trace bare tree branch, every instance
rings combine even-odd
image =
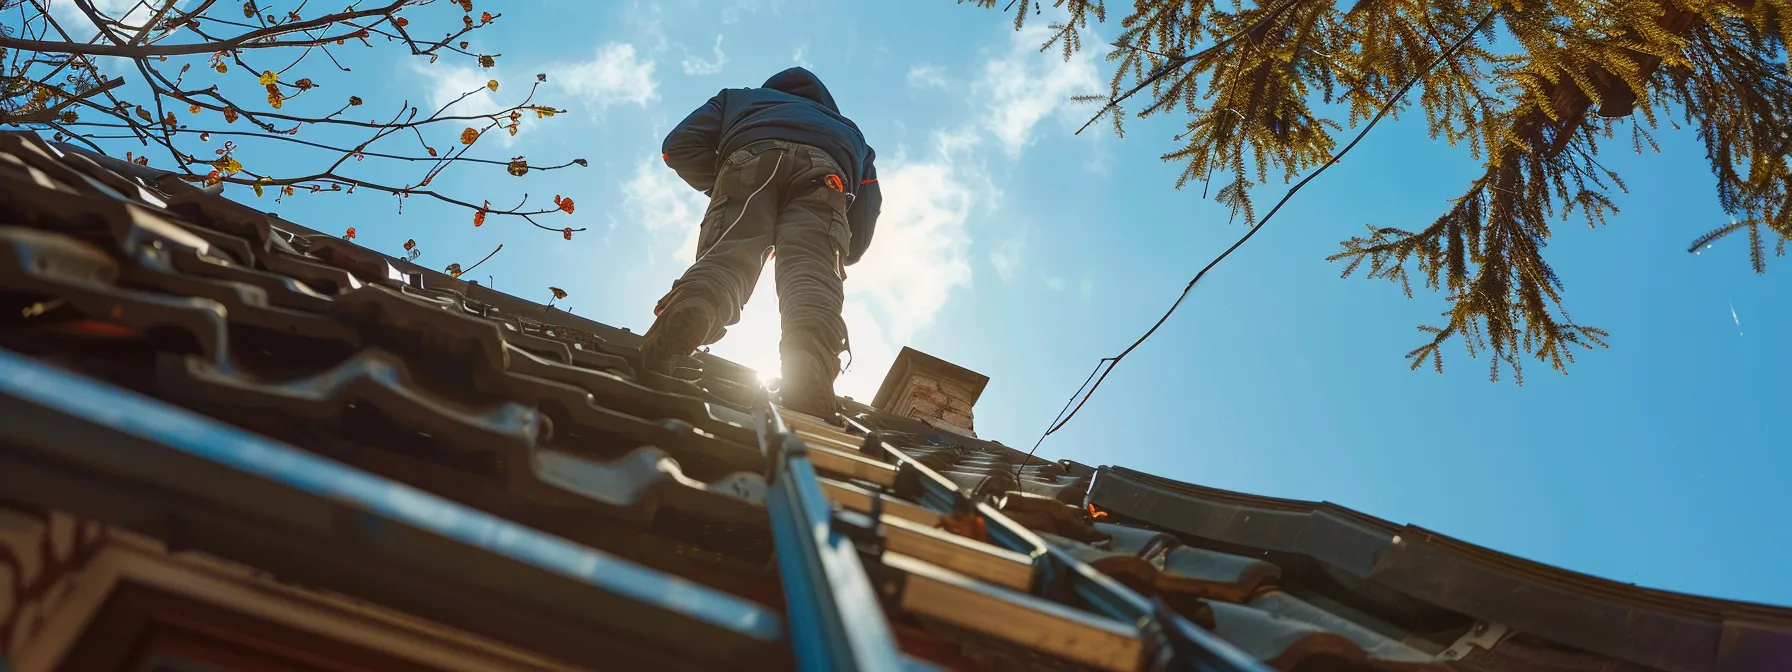
[[[151,45],[136,46],[120,44],[86,44],[0,37],[0,46],[31,51],[134,58],[204,54],[245,49],[264,49],[301,46],[314,46],[367,35],[365,28],[344,35],[291,42],[272,40],[278,36],[319,28],[356,19],[388,16],[411,0],[398,0],[379,9],[354,11],[328,15],[314,19],[256,30],[232,38],[209,42],[165,46]],[[104,21],[96,20],[95,25],[105,32]],[[83,11],[89,11],[90,6],[83,6]]]
[[[43,128],[105,154],[105,145],[126,141],[125,160],[147,166],[153,154],[166,153],[177,177],[209,186],[230,184],[250,187],[258,197],[273,188],[278,198],[299,193],[351,193],[362,189],[397,196],[400,209],[407,198],[420,197],[472,211],[476,225],[493,215],[518,217],[536,227],[568,236],[585,228],[547,226],[536,218],[573,212],[572,199],[556,195],[552,203],[530,207],[527,194],[512,208],[492,208],[489,202],[429,187],[453,166],[501,167],[510,175],[588,165],[583,159],[533,166],[523,156],[503,160],[471,154],[482,138],[498,129],[515,136],[526,113],[542,120],[565,111],[534,102],[545,76],[538,76],[516,104],[481,112],[459,112],[456,106],[483,90],[498,91],[497,80],[465,93],[427,115],[403,100],[382,120],[351,120],[344,115],[368,102],[354,95],[317,110],[318,81],[298,76],[309,56],[322,52],[338,72],[349,70],[329,49],[330,43],[357,40],[371,49],[384,38],[433,63],[445,55],[470,58],[483,68],[493,67],[496,54],[474,54],[450,44],[500,17],[483,11],[475,18],[469,1],[453,3],[467,11],[439,42],[413,39],[417,27],[396,12],[429,1],[395,0],[370,9],[348,9],[303,19],[304,0],[281,16],[263,12],[254,1],[243,6],[249,23],[207,13],[220,3],[204,0],[188,11],[177,11],[171,0],[148,0],[125,10],[123,17],[106,16],[91,0],[74,0],[77,11],[93,31],[92,40],[75,40],[41,0],[18,3],[22,29],[0,34],[0,47],[14,48],[12,64],[0,66],[0,124]],[[221,147],[211,144],[213,136],[289,146],[321,154],[318,166],[302,170],[290,159],[253,166],[254,151],[226,138]],[[194,81],[215,70],[221,81],[234,69],[256,79],[267,95],[266,104],[238,102],[222,82]],[[366,177],[358,167],[369,160],[420,167],[415,179],[400,183]],[[91,58],[123,58],[143,79],[106,76]],[[210,64],[183,61],[177,74],[164,71],[171,56],[207,56]],[[279,67],[256,67],[257,54],[274,54]],[[199,38],[192,43],[168,44],[170,36],[182,33]],[[224,124],[194,124],[200,115],[221,115]],[[456,138],[433,146],[428,139],[444,135],[439,129],[448,129]],[[415,140],[415,150],[393,150],[390,142]],[[248,127],[238,131],[228,126],[240,120]],[[324,136],[294,137],[305,132],[324,132]]]

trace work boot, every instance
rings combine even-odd
[[[781,404],[788,409],[814,416],[834,425],[844,425],[838,418],[841,409],[833,385],[839,367],[809,353],[785,353],[782,358],[782,377],[779,394]]]
[[[644,367],[648,370],[669,376],[676,364],[693,353],[712,329],[715,318],[715,310],[704,301],[688,300],[676,304],[662,312],[646,334],[640,349]]]

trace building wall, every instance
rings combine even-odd
[[[974,431],[973,407],[975,396],[967,385],[938,375],[929,371],[913,371],[898,390],[895,402],[890,410],[896,414],[924,421],[934,420],[969,431]]]

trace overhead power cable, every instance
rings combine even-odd
[[[1408,81],[1385,102],[1374,116],[1350,142],[1324,164],[1297,183],[1246,233],[1204,267],[1192,278],[1166,312],[1142,335],[1117,355],[1101,359],[1054,419],[1048,430],[1040,436],[1021,465],[1017,465],[1015,477],[1019,478],[1020,468],[1029,462],[1045,438],[1059,431],[1079,412],[1116,366],[1161,328],[1203,277],[1251,238],[1297,193],[1307,184],[1338,162],[1360,142],[1414,86],[1446,59],[1453,55],[1489,25],[1497,13],[1497,9],[1487,12],[1476,24]],[[1235,35],[1215,47],[1232,41]],[[1120,96],[1111,106],[1127,96]],[[1289,0],[1284,7],[1298,0]]]

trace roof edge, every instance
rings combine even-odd
[[[1685,594],[1622,583],[1529,560],[1462,541],[1415,526],[1397,524],[1333,504],[1258,496],[1189,484],[1122,468],[1099,467],[1087,499],[1096,507],[1170,531],[1223,544],[1302,555],[1418,599],[1487,622],[1493,622],[1603,656],[1669,671],[1717,671],[1736,655],[1792,657],[1792,608]]]

